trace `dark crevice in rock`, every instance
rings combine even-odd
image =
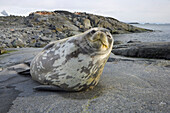
[[[12,75],[12,76],[5,80],[0,82],[0,113],[4,113],[8,112],[10,108],[13,104],[13,102],[18,96],[22,91],[16,90],[15,86],[13,85],[17,84],[30,80],[28,79],[23,80],[18,76]],[[3,75],[2,76],[3,78]]]
[[[7,87],[0,88],[0,112],[3,113],[7,113],[12,105],[14,105],[12,103],[18,96],[21,92],[17,90],[16,91],[14,86],[9,86]]]

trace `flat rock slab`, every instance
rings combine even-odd
[[[130,59],[123,57],[115,56],[112,54],[110,58],[110,62],[107,62],[102,75],[99,83],[93,90],[80,92],[58,92],[38,91],[34,91],[32,88],[40,84],[31,79],[28,75],[27,77],[18,75],[14,69],[22,67],[27,68],[24,64],[19,64],[5,68],[0,72],[0,108],[0,112],[19,113],[37,113],[42,112],[57,113],[70,112],[68,113],[83,112],[139,112],[152,112],[165,113],[169,111],[169,103],[170,83],[169,85],[170,77],[170,71],[169,67],[161,64],[167,63],[169,66],[170,61],[145,61],[144,59]],[[153,62],[158,62],[154,64]]]
[[[0,68],[4,67],[2,68],[6,67],[16,64],[17,64],[28,61],[32,60],[35,55],[40,51],[43,49],[41,48],[10,48],[6,50],[9,51],[13,51],[15,52],[10,52],[6,54],[0,55]]]
[[[137,57],[146,58],[150,58],[165,59],[170,60],[170,42],[145,42],[141,43],[131,43],[118,45],[114,46],[113,50],[112,51],[113,53],[117,55],[121,55],[129,57]]]

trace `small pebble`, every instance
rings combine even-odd
[[[4,69],[0,68],[0,72]]]

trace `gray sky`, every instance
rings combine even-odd
[[[67,10],[72,12],[79,11],[107,16],[115,18],[121,21],[128,22],[138,22],[165,23],[170,23],[170,0],[0,0],[0,12],[5,9],[7,13],[15,15],[27,15],[31,12],[39,11],[44,10],[50,11],[59,10]]]

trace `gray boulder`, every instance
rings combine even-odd
[[[84,19],[83,26],[84,24],[85,29],[87,29],[91,28],[91,24],[89,19]]]
[[[24,47],[25,45],[25,43],[19,38],[15,38],[17,39],[14,39],[11,43],[13,47]]]
[[[111,51],[116,55],[120,55],[130,57],[135,57],[148,58],[161,59],[165,59],[169,60],[170,58],[170,42],[146,42],[142,43],[133,43],[118,45],[114,46],[113,50]]]

